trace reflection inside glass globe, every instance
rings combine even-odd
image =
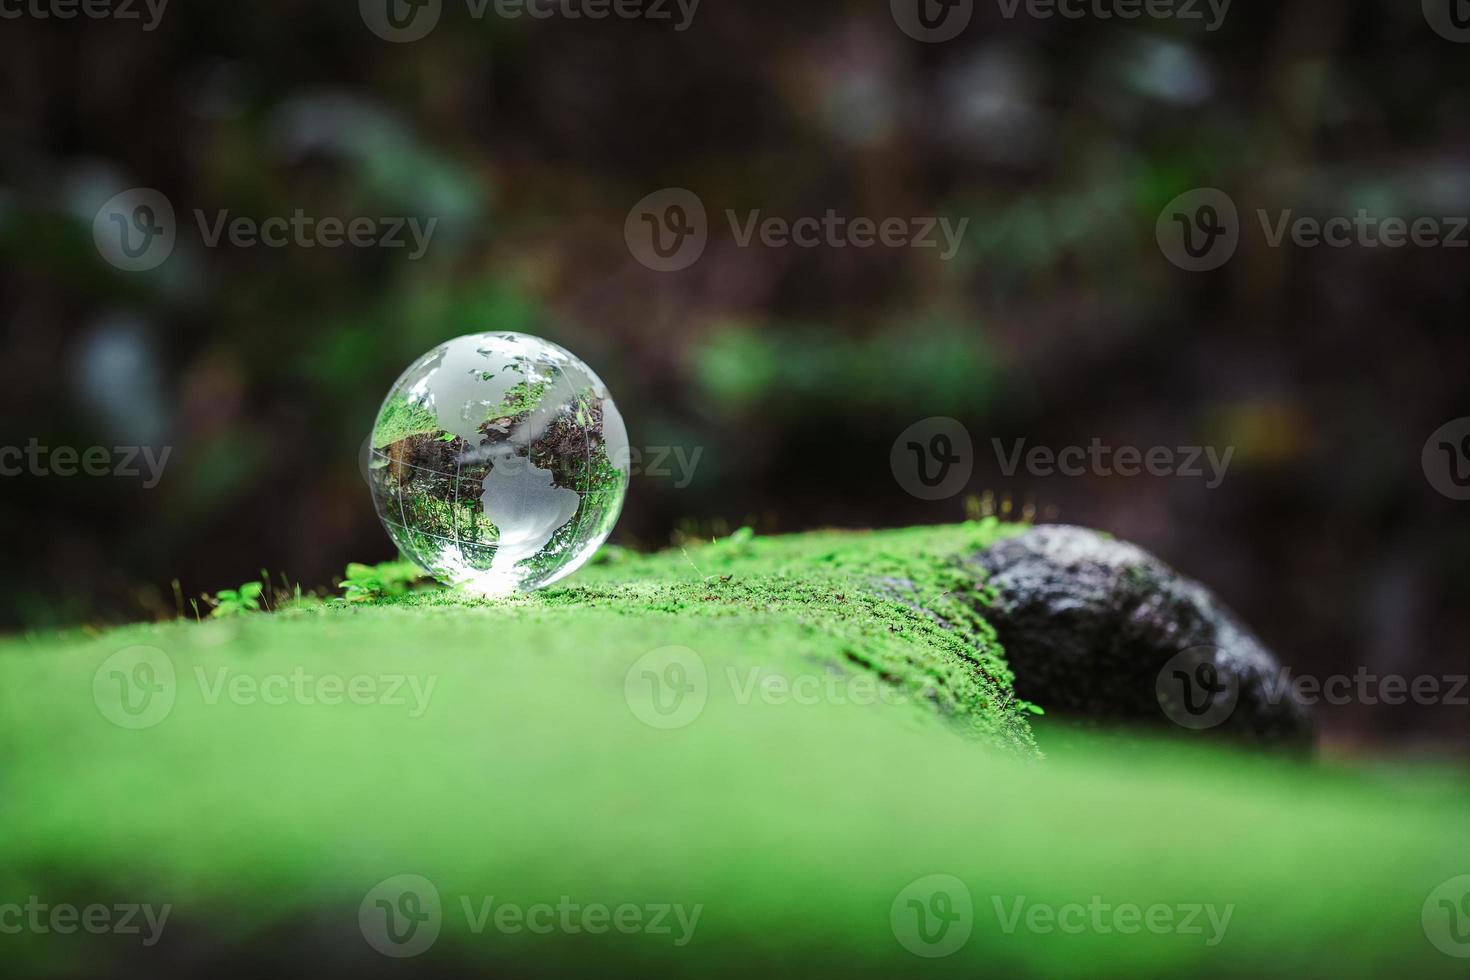
[[[530,335],[502,332],[461,336],[429,351],[402,373],[382,405],[372,433],[367,473],[378,515],[399,549],[441,581],[492,596],[538,588],[567,575],[583,564],[609,535],[618,516],[628,482],[629,460],[626,427],[604,384],[585,364],[561,347]]]

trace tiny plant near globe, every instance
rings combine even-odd
[[[350,563],[347,567],[345,577],[339,587],[343,592],[342,600],[349,602],[363,602],[406,595],[424,575],[423,569],[411,561],[402,560],[381,563],[371,566],[360,563]]]
[[[569,574],[588,560],[609,535],[620,512],[630,475],[626,427],[605,385],[588,366],[560,346],[523,333],[497,332],[468,335],[440,344],[410,365],[390,389],[374,425],[367,471],[377,514],[402,553],[440,581],[491,596],[539,588]]]
[[[212,601],[214,607],[210,616],[223,618],[261,611],[261,597],[265,586],[260,580],[242,584],[238,589],[225,589],[218,592]]]

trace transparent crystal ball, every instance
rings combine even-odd
[[[604,384],[586,364],[558,345],[523,333],[497,332],[463,336],[435,347],[408,367],[389,391],[374,425],[366,468],[377,513],[400,550],[440,581],[489,595],[536,589],[564,577],[586,562],[611,533],[621,508],[630,475],[626,427]]]

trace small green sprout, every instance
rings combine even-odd
[[[413,562],[401,559],[372,565],[354,562],[347,566],[345,578],[339,587],[344,591],[343,599],[349,602],[360,602],[403,595],[410,591],[411,587],[426,577],[424,572]]]
[[[261,597],[264,587],[262,582],[252,581],[242,585],[237,589],[225,589],[218,592],[211,601],[214,607],[211,613],[212,617],[230,617],[261,611]]]

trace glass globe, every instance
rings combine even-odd
[[[373,427],[367,470],[377,514],[401,551],[440,581],[492,596],[539,588],[569,574],[588,560],[610,533],[619,515],[630,474],[626,427],[604,384],[587,365],[558,345],[523,333],[497,332],[462,336],[435,347],[408,367],[389,391]]]

